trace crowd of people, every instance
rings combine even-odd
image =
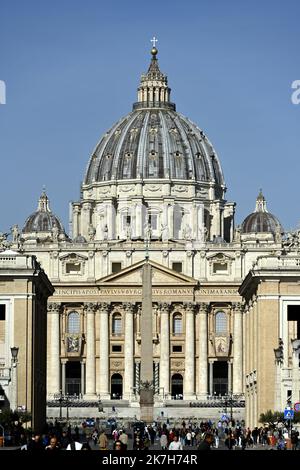
[[[209,420],[198,422],[187,421],[187,424],[184,420],[179,424],[171,425],[168,420],[164,423],[156,422],[148,426],[143,423],[134,423],[127,429],[122,429],[115,423],[109,428],[103,429],[98,425],[93,428],[88,427],[84,421],[80,426],[71,427],[71,425],[65,426],[58,422],[47,424],[43,433],[28,433],[19,422],[15,422],[12,427],[9,444],[19,446],[22,450],[39,451],[44,450],[48,451],[69,450],[108,450],[125,451],[129,449],[146,451],[154,448],[164,450],[175,450],[192,449],[205,450],[223,448],[230,450],[241,449],[239,450],[254,449],[259,446],[282,450],[289,448],[293,450],[300,450],[299,432],[293,428],[289,434],[288,429],[282,424],[257,427],[252,429],[245,427],[244,422],[234,421],[230,422],[224,421],[213,422]]]

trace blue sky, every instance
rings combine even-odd
[[[276,1],[196,0],[132,1],[68,0],[36,1],[0,0],[0,80],[6,81],[6,105],[0,105],[0,146],[1,168],[0,203],[0,231],[8,231],[14,222],[22,226],[25,220],[36,208],[39,195],[45,185],[54,211],[68,229],[68,202],[79,199],[80,187],[91,152],[103,133],[117,120],[131,111],[141,73],[147,70],[150,58],[151,38],[154,34],[158,39],[160,69],[168,75],[172,96],[178,111],[192,119],[209,137],[220,157],[227,186],[227,200],[237,202],[236,224],[254,210],[257,193],[262,188],[268,203],[268,209],[278,217],[286,229],[297,226],[300,220],[299,193],[300,106],[291,103],[292,82],[300,78],[299,50],[300,4],[297,0]]]

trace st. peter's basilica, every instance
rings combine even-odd
[[[42,191],[36,210],[27,219],[21,229],[13,228],[10,246],[3,235],[0,259],[3,283],[5,271],[20,258],[35,256],[55,289],[54,293],[48,288],[47,321],[47,398],[49,402],[61,391],[92,402],[100,398],[104,408],[116,403],[125,410],[124,415],[138,415],[142,355],[141,351],[142,271],[145,261],[151,265],[152,281],[152,326],[154,407],[161,411],[201,403],[198,414],[217,397],[227,395],[247,404],[245,418],[248,426],[257,426],[260,413],[268,409],[282,410],[289,399],[299,402],[300,300],[300,238],[298,232],[286,233],[277,217],[268,212],[266,199],[260,190],[252,210],[239,227],[234,224],[235,203],[226,200],[226,184],[219,157],[207,136],[198,126],[176,111],[166,75],[160,71],[157,58],[158,50],[153,46],[148,71],[141,76],[136,103],[131,112],[114,124],[99,140],[88,161],[79,201],[72,202],[69,234],[53,211],[46,191]],[[0,293],[0,368],[9,368],[11,348],[16,337],[28,334],[12,321],[15,293],[2,287]],[[26,399],[19,385],[17,402],[20,406]],[[9,397],[9,381],[5,382],[0,382]],[[18,383],[25,379],[20,371]]]

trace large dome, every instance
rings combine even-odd
[[[133,111],[119,121],[105,134],[97,145],[89,161],[84,183],[88,185],[99,182],[113,180],[136,179],[170,179],[191,180],[211,182],[217,185],[224,185],[224,180],[220,163],[214,148],[201,130],[187,118],[176,112],[174,104],[169,101],[170,89],[167,85],[167,77],[160,72],[156,56],[158,50],[154,48],[151,52],[152,60],[147,74],[141,76],[141,84],[138,90],[138,102],[133,105]]]

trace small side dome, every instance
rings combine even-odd
[[[56,232],[58,236],[60,234],[65,234],[64,229],[58,217],[53,214],[50,209],[49,204],[49,200],[44,190],[39,200],[38,207],[37,211],[32,214],[28,217],[22,230],[23,235],[24,234],[40,232]]]
[[[254,212],[247,216],[244,220],[241,225],[241,233],[270,233],[274,234],[279,231],[283,233],[283,229],[278,219],[272,214],[267,211],[266,202],[261,190],[256,200],[256,207]]]

